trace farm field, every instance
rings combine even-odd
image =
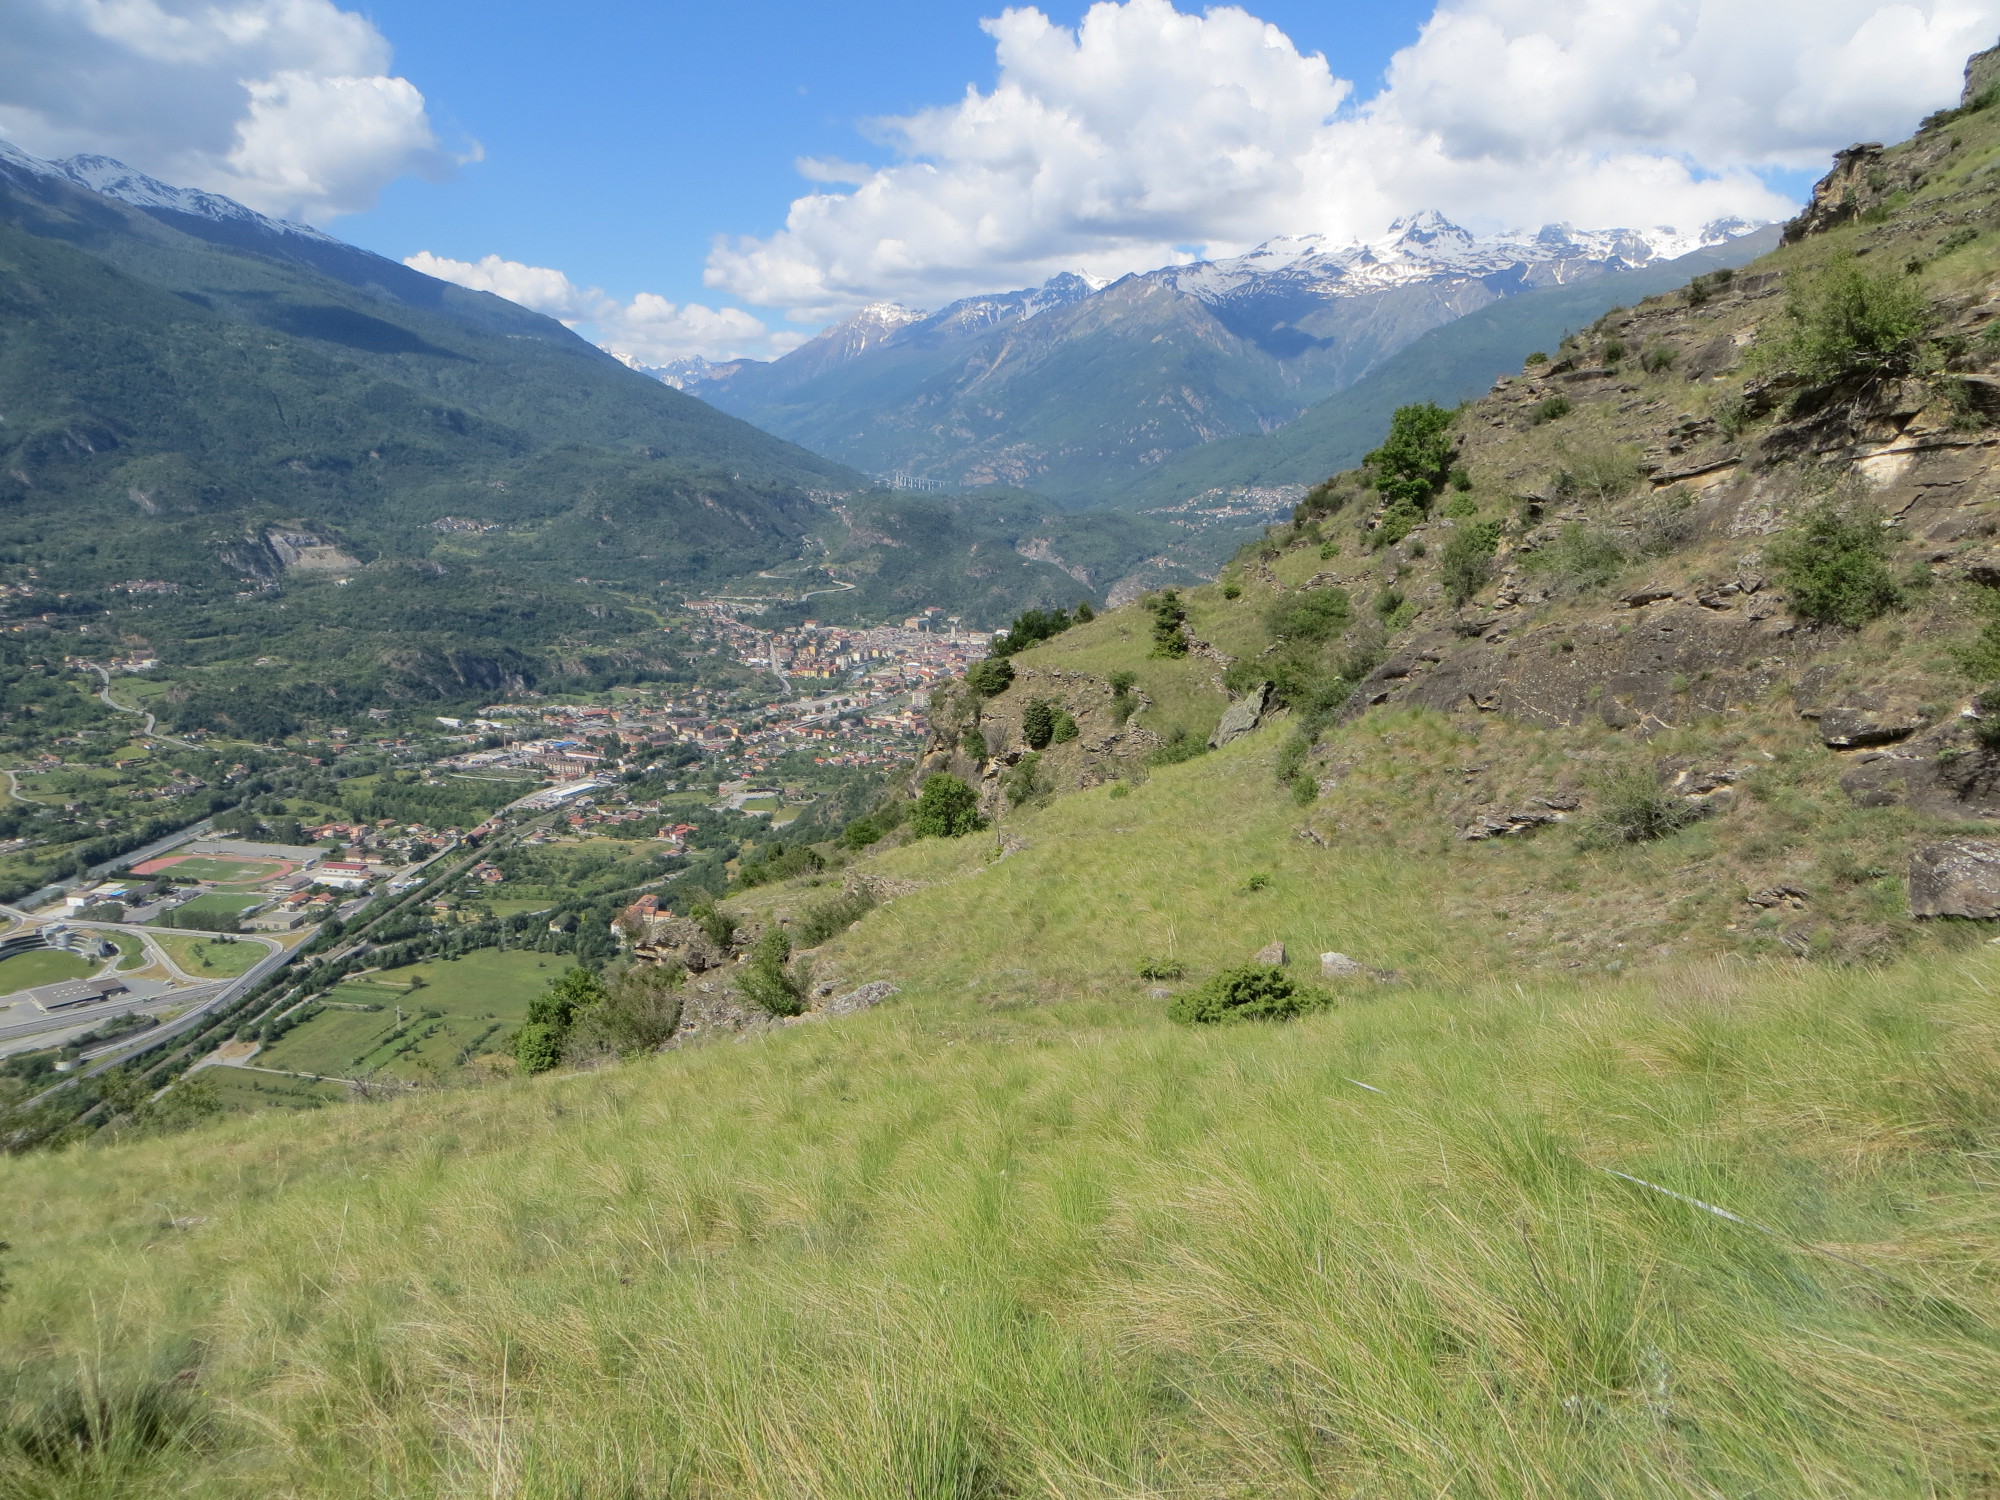
[[[525,1017],[528,1004],[567,963],[559,955],[481,950],[455,960],[431,960],[338,985],[331,997],[342,1004],[383,1006],[381,1011],[360,1011],[331,1006],[270,1045],[256,1060],[264,1066],[345,1078],[372,1072],[412,1081],[441,1078],[464,1066],[473,1056],[498,1051]]]
[[[40,950],[15,956],[0,963],[0,994],[83,977],[95,971],[98,964],[73,954],[56,950]]]
[[[551,900],[544,898],[491,899],[475,898],[482,904],[490,908],[495,916],[503,918],[515,915],[550,910]]]
[[[350,1097],[350,1090],[338,1083],[320,1083],[227,1067],[205,1068],[198,1076],[227,1108],[297,1110],[318,1108],[328,1103],[344,1101]]]
[[[155,941],[170,954],[176,964],[187,973],[202,978],[227,978],[243,973],[269,951],[262,942],[243,940],[224,943],[211,933],[162,931],[154,932]]]

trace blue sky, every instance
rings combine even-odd
[[[1029,286],[1067,269],[1108,278],[1195,257],[1235,255],[1275,235],[1320,234],[1344,243],[1381,234],[1398,216],[1435,208],[1479,233],[1554,223],[1698,233],[1721,220],[1785,217],[1835,149],[1861,139],[1894,140],[1957,93],[1964,59],[2000,34],[2000,0],[1248,0],[1248,9],[1179,0],[1062,0],[1006,12],[981,0],[870,0],[864,4],[536,3],[525,0],[310,0],[0,0],[0,138],[45,158],[100,151],[174,183],[217,191],[557,316],[638,363],[781,352],[816,327],[876,300],[930,308],[974,292]]]
[[[495,253],[530,265],[555,267],[621,297],[652,290],[678,302],[718,300],[702,283],[703,266],[716,233],[767,234],[781,226],[789,202],[808,187],[792,168],[801,155],[883,163],[892,155],[856,129],[864,120],[955,100],[969,84],[992,86],[995,48],[978,23],[1003,7],[961,0],[871,0],[867,5],[632,3],[628,0],[557,6],[520,0],[380,0],[366,11],[395,49],[395,68],[422,89],[445,142],[470,135],[486,154],[441,184],[408,178],[390,186],[376,210],[339,221],[340,235],[396,259],[423,249],[464,261]],[[1392,0],[1364,4],[1262,0],[1250,8],[1370,93],[1394,50],[1414,40],[1431,4]],[[1075,25],[1086,6],[1074,1],[1041,7],[1059,24]]]

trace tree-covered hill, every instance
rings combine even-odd
[[[343,246],[239,226],[220,244],[146,212],[0,162],[0,569],[31,593],[9,600],[11,614],[92,620],[108,640],[136,633],[171,660],[188,640],[242,637],[251,660],[278,595],[288,616],[284,655],[317,684],[388,684],[420,695],[554,672],[595,645],[626,648],[648,620],[612,609],[575,580],[632,588],[700,586],[792,557],[819,514],[809,494],[858,488],[858,477],[627,369],[554,322],[486,295],[446,286]],[[116,592],[131,581],[177,585],[176,594]],[[334,580],[346,577],[374,607],[356,611]]]

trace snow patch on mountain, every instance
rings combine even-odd
[[[58,162],[44,161],[0,140],[0,162],[35,175],[57,179],[141,209],[162,209],[217,221],[252,224],[271,231],[331,243],[343,243],[309,226],[266,216],[222,195],[170,185],[106,156],[85,153]]]

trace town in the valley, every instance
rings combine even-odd
[[[338,1021],[339,1007],[372,1007],[417,975],[429,950],[477,947],[480,978],[460,1004],[480,1014],[478,995],[541,948],[569,951],[584,935],[575,910],[592,872],[611,860],[621,881],[658,884],[706,859],[731,866],[801,817],[832,783],[904,762],[921,741],[930,689],[984,657],[994,637],[932,607],[889,625],[763,624],[755,601],[695,600],[688,605],[695,645],[729,668],[706,685],[637,684],[567,702],[528,697],[402,724],[363,721],[264,747],[146,730],[111,768],[133,784],[105,783],[92,746],[116,734],[89,730],[58,740],[15,772],[17,795],[62,810],[62,822],[113,836],[143,807],[231,806],[0,907],[0,1069],[49,1083],[163,1033],[202,1026],[280,968],[310,975],[323,937],[352,922],[417,943],[417,964],[367,964],[316,999],[281,1003],[276,1024],[225,1042],[215,1055],[235,1090],[298,1104],[333,1079],[435,1066],[449,1043],[461,1068],[498,1043],[449,1009],[410,1045],[399,1029],[406,1006],[390,1005],[379,1046],[340,1060],[313,1050],[356,1023]],[[71,660],[62,665],[117,708],[113,684],[147,680],[153,659]],[[450,999],[451,972],[419,1011]],[[363,940],[357,953],[399,951]]]

